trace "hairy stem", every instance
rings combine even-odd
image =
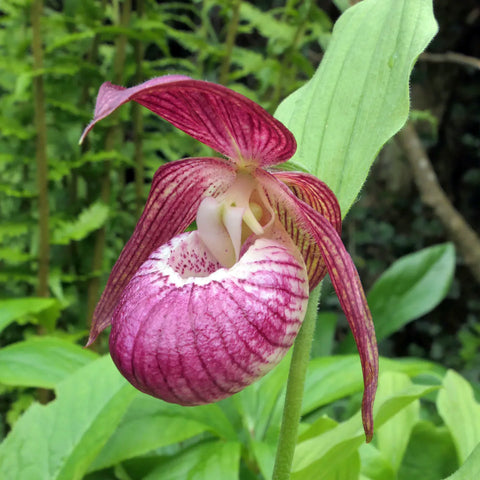
[[[91,271],[93,275],[88,285],[87,300],[87,318],[91,321],[95,307],[99,297],[100,283],[100,276],[104,255],[106,240],[106,230],[103,226],[96,234]],[[114,83],[120,84],[122,81],[126,55],[126,50],[127,40],[126,35],[119,35],[116,40],[115,56],[113,70],[113,79]],[[111,191],[111,181],[110,177],[111,165],[111,161],[107,160],[104,165],[100,197],[103,203],[109,204]],[[105,143],[105,151],[113,150],[119,129],[116,120],[115,112],[112,120],[114,124],[107,133]],[[124,0],[123,6],[119,21],[120,26],[127,26],[130,20],[131,8],[131,0]]]
[[[239,23],[240,18],[240,14],[241,0],[235,0],[233,6],[232,17],[229,23],[228,28],[225,45],[225,53],[220,70],[219,83],[225,86],[228,80],[228,75],[230,68],[232,54]]]
[[[47,131],[45,109],[45,100],[43,76],[36,74],[33,79],[34,111],[34,120],[36,132],[36,156],[38,203],[38,214],[39,244],[38,259],[39,265],[38,272],[37,295],[44,297],[49,296],[48,285],[50,248],[49,241],[49,216],[48,193],[48,164],[46,146],[47,148]],[[32,38],[33,68],[36,72],[43,68],[43,51],[40,21],[43,9],[43,0],[35,0],[32,5],[31,10]]]
[[[285,403],[281,428],[277,449],[273,474],[273,480],[288,480],[290,476],[294,452],[296,448],[298,427],[301,416],[301,409],[304,391],[304,386],[316,322],[318,305],[320,297],[321,284],[311,292],[306,315],[299,333],[295,341],[287,383]]]

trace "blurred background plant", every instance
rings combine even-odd
[[[87,335],[89,319],[110,270],[139,216],[154,171],[164,162],[190,156],[209,155],[207,148],[135,105],[125,107],[98,126],[81,147],[77,146],[80,133],[91,117],[97,88],[106,80],[130,86],[154,76],[176,73],[225,84],[258,102],[273,113],[280,101],[312,77],[330,40],[332,26],[349,0],[285,1],[197,0],[168,2],[117,0],[6,0],[0,6],[0,438],[4,437],[33,402],[48,403],[55,395],[62,400],[60,381],[75,382],[69,375],[107,351],[107,336],[96,342],[96,353],[79,349]],[[469,389],[459,379],[428,360],[456,370],[469,380],[477,396],[480,377],[480,303],[478,277],[461,252],[455,257],[452,231],[417,191],[404,141],[390,141],[381,152],[359,198],[344,221],[344,239],[363,279],[379,334],[381,354],[386,357],[417,357],[384,369],[394,383],[408,387],[409,377],[431,375],[427,384]],[[275,438],[281,403],[282,373],[275,373],[263,383],[223,404],[190,414],[139,395],[116,409],[116,426],[128,406],[118,437],[99,458],[84,456],[93,478],[185,478],[180,470],[165,477],[174,458],[187,458],[212,476],[211,461],[229,464],[241,457],[241,478],[263,478],[271,469],[271,444],[264,439]],[[411,82],[413,132],[420,137],[447,198],[473,230],[479,232],[480,178],[480,8],[475,0],[456,2],[439,0],[434,4],[440,32],[416,65]],[[331,395],[326,370],[335,353],[353,366],[353,345],[331,287],[323,287],[311,378],[320,370],[327,394],[306,395],[304,441],[335,428],[322,414],[343,421],[358,408],[359,379],[337,366],[331,372],[345,377],[345,391]],[[453,441],[460,453],[443,459],[442,465],[428,478],[439,479],[453,472],[467,458],[458,435],[446,432],[446,400],[435,397],[434,387],[423,386],[423,391],[410,391],[411,410],[402,427],[407,438],[403,463],[389,457],[388,445],[360,449],[362,472],[366,478],[418,478],[411,473],[421,461],[415,446],[428,439],[447,452]],[[153,441],[155,430],[147,430],[145,446],[124,457],[116,449],[137,428],[145,428],[156,418],[155,428],[168,429],[164,442]],[[391,459],[390,466],[378,477],[367,468],[381,454]],[[110,402],[135,395],[122,383]],[[156,450],[126,466],[121,461]],[[473,396],[464,411],[478,409]],[[260,406],[271,393],[271,410]],[[298,478],[309,478],[300,463]],[[420,411],[416,403],[422,395],[426,398]],[[30,409],[24,417],[40,414]],[[201,443],[219,437],[222,442]]]

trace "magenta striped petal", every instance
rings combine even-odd
[[[195,218],[201,199],[207,194],[214,197],[224,192],[232,183],[236,175],[234,167],[230,162],[214,158],[192,158],[169,163],[159,168],[154,177],[148,200],[142,215],[136,226],[132,236],[122,251],[112,270],[107,284],[94,313],[88,345],[92,343],[103,329],[110,325],[112,314],[121,293],[135,272],[154,250],[184,230]]]
[[[155,251],[136,273],[124,291],[113,316],[110,350],[113,359],[122,374],[139,390],[169,402],[185,405],[196,405],[218,401],[242,389],[267,373],[280,361],[293,343],[305,314],[308,297],[308,280],[303,262],[289,239],[287,244],[276,239],[258,238],[231,269],[222,268],[206,248],[195,231],[177,236]]]
[[[362,405],[362,415],[367,441],[371,440],[373,433],[373,404],[377,386],[378,374],[378,353],[373,321],[357,271],[337,232],[332,224],[313,208],[301,201],[283,184],[266,172],[259,172],[258,177],[272,206],[277,209],[288,213],[296,224],[296,228],[304,230],[305,234],[309,234],[318,246],[327,268],[332,282],[355,339],[360,356],[365,387]]]
[[[141,104],[193,137],[233,160],[239,162],[256,164],[266,166],[284,162],[292,156],[296,149],[296,142],[290,131],[261,107],[247,98],[223,86],[208,82],[190,79],[183,76],[173,75],[152,79],[140,85],[130,88],[120,87],[107,82],[102,85],[98,94],[93,121],[88,125],[83,134],[81,140],[99,120],[103,119],[124,103],[132,100]]]
[[[282,172],[271,172],[274,177],[287,185],[297,198],[311,206],[330,222],[338,233],[341,234],[341,213],[339,204],[334,194],[326,184],[314,176],[306,173],[298,172]],[[309,276],[310,286],[312,290],[327,273],[327,268],[321,257],[320,248],[309,233],[303,229],[299,227],[294,217],[292,217],[287,209],[283,208],[283,204],[278,204],[276,210],[277,214],[282,224],[291,237],[304,258]]]

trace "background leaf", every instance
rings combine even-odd
[[[144,478],[144,480],[177,480],[181,479],[190,480],[210,480],[214,479],[231,480],[237,480],[239,474],[240,444],[235,442],[223,442],[215,441],[197,445],[168,460],[161,465]]]
[[[108,217],[109,211],[109,207],[100,202],[96,202],[81,212],[75,221],[67,222],[63,222],[53,233],[53,237],[51,241],[54,244],[64,245],[73,240],[77,241],[81,240],[91,233],[99,228],[104,224]]]
[[[455,449],[450,433],[444,426],[438,427],[431,422],[421,421],[415,425],[404,458],[402,465],[398,473],[398,480],[438,480],[444,478],[455,470],[458,464],[456,456]]]
[[[109,357],[104,357],[82,368],[57,386],[57,399],[45,406],[34,404],[18,421],[6,439],[0,446],[0,478],[20,480],[80,480],[90,464],[114,430],[136,393],[120,374]]]
[[[476,479],[480,477],[480,444],[478,444],[474,450],[467,459],[465,463],[453,474],[444,480],[469,480]]]
[[[348,420],[324,431],[325,418],[321,418],[312,424],[309,429],[303,433],[301,438],[308,438],[298,444],[295,453],[292,480],[320,480],[327,477],[344,461],[345,457],[356,451],[364,443],[365,438],[360,416],[360,411]],[[411,384],[403,390],[400,385],[396,392],[375,404],[374,419],[376,429],[378,429],[396,414],[416,400],[435,390],[436,386],[415,385]],[[315,432],[320,429],[320,434],[308,439],[311,431]],[[392,374],[388,372],[380,377],[379,384],[383,378]]]
[[[455,252],[453,244],[447,243],[427,248],[401,258],[385,271],[369,291],[367,298],[375,325],[377,340],[381,340],[402,327],[409,322],[423,315],[431,310],[441,302],[449,290],[453,277],[455,265]]]
[[[232,398],[233,403],[241,415],[244,426],[251,434],[254,439],[258,440],[262,440],[267,436],[271,436],[276,443],[278,435],[278,428],[282,413],[284,397],[285,379],[287,377],[292,353],[288,353],[278,366],[261,379],[240,392]],[[269,432],[269,427],[273,427],[274,432]]]
[[[51,337],[34,337],[28,340],[10,345],[0,350],[0,383],[7,385],[52,388],[69,374],[97,358],[96,354],[68,341]]]
[[[58,308],[58,301],[51,298],[42,298],[31,297],[27,298],[17,298],[0,300],[0,332],[11,323],[27,315],[36,315],[47,310]]]
[[[399,468],[409,440],[411,431],[419,419],[420,404],[418,400],[413,402],[404,408],[377,430],[376,437],[377,448],[389,462],[395,472],[397,472]],[[382,375],[382,381],[378,389],[375,401],[381,404],[387,398],[402,389],[406,389],[413,384],[406,374],[394,372],[389,372],[388,375]]]
[[[316,358],[311,361],[308,368],[302,412],[305,414],[334,401],[363,390],[363,380],[359,358],[356,354],[352,355],[335,356]],[[401,372],[413,377],[421,374],[437,378],[442,378],[445,370],[430,362],[412,359],[394,360],[380,357],[379,368],[380,373],[395,372]]]
[[[121,462],[139,455],[145,454],[159,448],[183,441],[205,431],[209,431],[222,437],[221,433],[226,431],[230,434],[231,426],[221,410],[216,404],[187,408],[165,402],[139,392],[115,432],[90,467],[89,471],[98,470]],[[217,426],[224,422],[222,428]]]
[[[440,415],[451,432],[456,448],[459,459],[459,463],[462,464],[480,442],[480,404],[475,400],[472,387],[464,378],[452,370],[448,370],[443,382],[443,388],[439,393],[437,401],[437,407]]]
[[[367,444],[366,443],[360,446],[359,450],[361,462],[361,478],[365,478],[369,480],[397,480],[397,476],[387,458],[371,443]]]
[[[339,200],[343,217],[347,213],[363,184],[371,165],[383,144],[399,130],[407,119],[409,107],[409,76],[416,58],[425,48],[436,32],[437,28],[430,1],[406,0],[365,0],[346,10],[335,25],[328,49],[314,77],[304,86],[285,99],[277,109],[275,116],[293,132],[297,140],[298,148],[293,160],[327,183]]]

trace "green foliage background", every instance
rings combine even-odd
[[[189,413],[138,394],[123,382],[106,358],[97,360],[98,353],[106,353],[106,335],[96,343],[96,353],[80,349],[87,335],[89,316],[112,266],[135,225],[153,173],[162,163],[180,158],[210,154],[208,149],[147,112],[129,105],[97,126],[80,148],[77,140],[91,116],[98,87],[105,79],[128,86],[165,73],[179,73],[226,84],[274,112],[281,101],[312,78],[331,39],[333,24],[349,2],[200,0],[174,2],[85,0],[46,1],[41,16],[43,69],[33,69],[31,0],[8,0],[0,5],[0,427],[0,439],[17,426],[4,447],[12,451],[24,443],[39,445],[33,460],[40,466],[52,448],[63,448],[51,462],[56,467],[45,478],[80,478],[88,470],[88,478],[185,478],[195,465],[196,478],[239,478],[232,465],[240,465],[240,478],[268,478],[281,410],[281,394],[286,366],[280,366],[270,378],[228,402]],[[309,375],[300,445],[294,467],[294,479],[318,478],[319,470],[343,479],[358,478],[359,468],[366,479],[427,478],[422,464],[433,465],[428,478],[440,480],[464,463],[475,446],[468,438],[477,438],[479,359],[480,332],[478,287],[460,263],[453,278],[455,256],[441,225],[421,203],[401,156],[392,141],[382,152],[361,195],[344,222],[344,240],[363,278],[379,333],[381,354],[391,357],[416,356],[425,360],[383,361],[383,392],[379,392],[378,423],[386,422],[375,446],[363,446],[357,418],[346,420],[357,411],[361,383],[352,342],[330,286],[324,289],[312,364]],[[478,73],[471,69],[419,62],[413,74],[411,88],[414,108],[427,111],[418,125],[446,191],[473,226],[479,227],[478,210],[480,175]],[[38,229],[48,218],[39,218],[33,80],[43,78],[48,167],[49,245],[48,299],[39,290],[39,258],[43,251]],[[436,6],[440,29],[430,51],[455,50],[480,57],[475,25],[464,21],[474,2],[448,7],[440,0]],[[84,416],[71,417],[72,406],[83,402],[92,407]],[[45,433],[55,421],[69,423],[69,431],[49,432]],[[428,360],[456,369],[472,381],[473,389],[465,380]],[[478,446],[466,466],[472,473],[480,461]],[[451,412],[465,412],[475,420],[464,426]],[[394,452],[386,439],[389,434],[405,440]],[[24,461],[20,458],[1,465],[10,472]],[[428,441],[437,447],[433,452],[418,451]],[[297,163],[310,168],[300,149]],[[345,213],[356,195],[345,196]],[[105,390],[90,390],[99,378]],[[399,257],[435,245],[422,251],[394,263]],[[463,400],[452,395],[455,391],[466,391]],[[342,465],[349,454],[351,470]],[[397,412],[402,418],[386,423]],[[430,378],[419,386],[418,376]],[[338,150],[341,137],[329,150]],[[457,455],[442,455],[456,448]]]

